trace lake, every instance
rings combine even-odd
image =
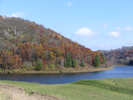
[[[93,72],[77,73],[67,73],[45,74],[0,74],[0,80],[7,80],[16,81],[31,82],[35,83],[48,84],[63,84],[72,82],[80,80],[89,79],[89,80],[92,79],[97,79],[114,78],[120,78],[133,77],[133,66],[114,66],[114,68],[110,70],[103,71],[97,72]]]

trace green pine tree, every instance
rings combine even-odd
[[[97,54],[95,57],[94,64],[94,66],[98,68],[99,66],[100,68],[100,60]]]
[[[43,65],[41,60],[37,60],[35,63],[34,68],[35,66],[35,69],[39,71],[43,69]]]
[[[104,64],[106,63],[106,59],[105,55],[101,52],[100,56],[101,55],[103,60],[104,61],[100,63]]]
[[[72,67],[76,68],[77,66],[77,61],[78,60],[74,59],[72,61]]]
[[[71,56],[68,52],[65,57],[65,64],[64,62],[65,67],[72,67],[72,61]]]
[[[64,66],[67,67],[68,67],[68,54],[65,55],[65,59]]]
[[[84,66],[84,61],[82,59],[81,64],[81,66],[84,67],[85,65]]]
[[[72,67],[72,61],[70,53],[69,56],[69,67]]]

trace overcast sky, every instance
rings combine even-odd
[[[133,46],[133,0],[0,0],[0,15],[10,17],[21,17],[21,18],[36,22],[37,24],[41,24],[45,26],[43,27],[49,28],[72,40],[77,42],[95,51],[96,50],[108,50],[113,49],[120,48],[123,46]]]

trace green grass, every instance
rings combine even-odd
[[[83,80],[74,82],[67,84],[62,84],[46,85],[42,84],[28,83],[24,82],[6,81],[0,81],[1,83],[5,83],[10,84],[24,88],[28,91],[35,91],[40,92],[45,94],[54,95],[59,97],[68,99],[69,100],[133,100],[133,78],[117,78],[115,79],[106,79],[88,80]]]

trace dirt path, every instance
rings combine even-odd
[[[31,92],[32,95],[30,97],[26,92],[25,94],[25,89],[11,85],[7,84],[0,83],[0,100],[65,100],[67,99],[58,98],[60,97],[52,96],[36,92]]]

